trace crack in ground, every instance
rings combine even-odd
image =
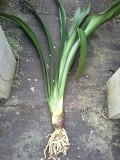
[[[0,90],[0,92],[4,97],[4,95]]]
[[[12,78],[9,80],[5,80],[0,74],[1,79],[4,81],[10,82],[12,79]]]

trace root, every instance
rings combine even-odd
[[[56,160],[57,159],[57,155],[60,153],[63,153],[61,154],[66,155],[68,149],[70,145],[69,140],[67,134],[67,133],[64,128],[60,129],[56,129],[51,135],[47,145],[44,151],[44,155],[46,159],[46,154],[48,149],[49,157],[48,159],[51,159]]]

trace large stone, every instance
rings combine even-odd
[[[11,88],[14,75],[16,67],[16,61],[13,54],[11,49],[8,43],[4,33],[0,25],[0,98],[5,98],[5,99],[9,98]]]
[[[108,100],[108,115],[110,119],[120,119],[120,67],[108,81],[107,84]]]

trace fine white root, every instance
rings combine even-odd
[[[55,129],[55,130],[51,135],[47,145],[44,151],[44,155],[46,159],[46,154],[48,149],[49,157],[48,159],[51,159],[56,160],[57,159],[57,155],[60,153],[63,153],[61,154],[66,155],[68,149],[70,145],[69,140],[67,134],[67,133],[64,128],[60,129]]]

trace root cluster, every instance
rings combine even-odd
[[[55,159],[57,159],[57,155],[60,153],[63,153],[61,154],[66,155],[68,149],[70,145],[69,140],[67,134],[67,133],[64,128],[60,129],[56,129],[50,136],[50,138],[46,147],[44,151],[44,155],[46,159],[46,154],[48,150],[49,156],[48,160],[49,159],[57,160]]]

